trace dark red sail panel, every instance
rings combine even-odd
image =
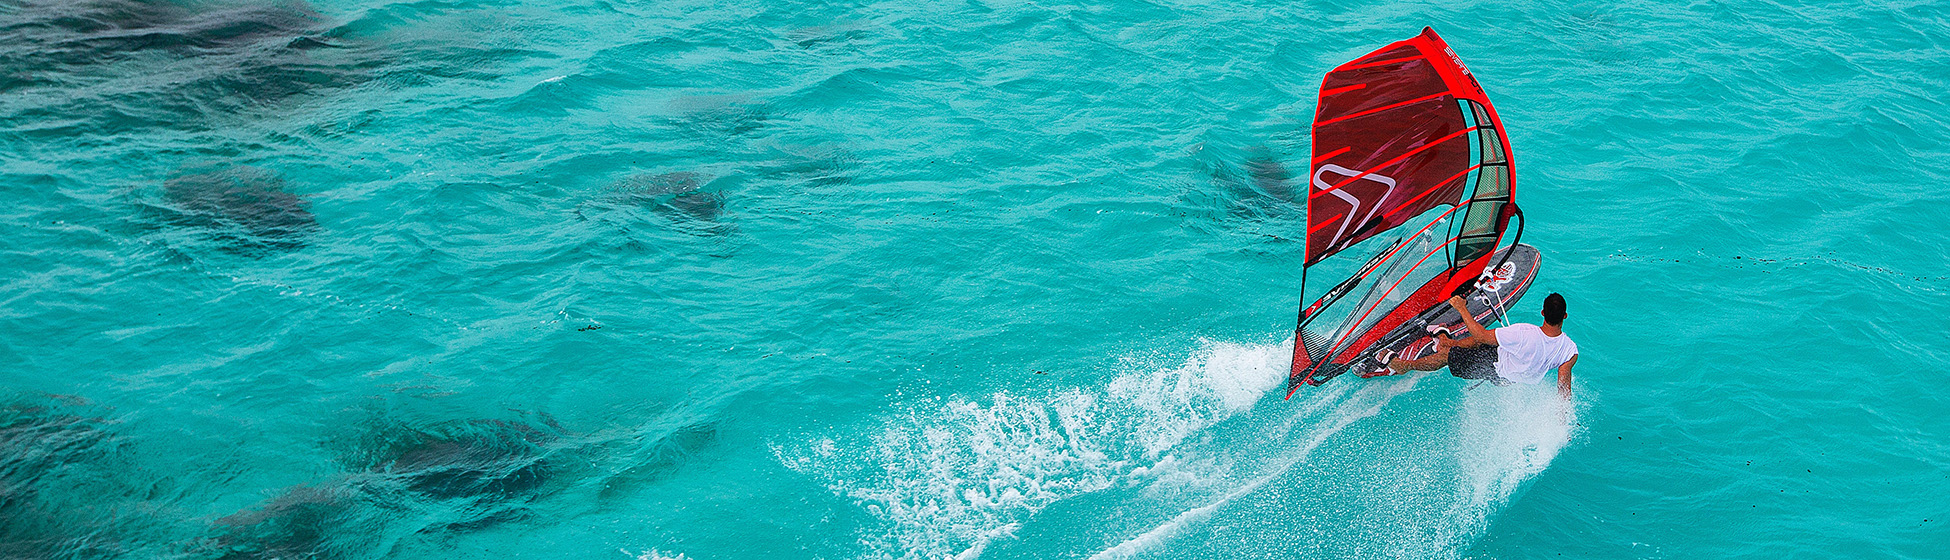
[[[1421,35],[1389,45],[1332,70],[1323,80],[1313,130],[1313,156],[1308,203],[1306,264],[1311,265],[1351,245],[1398,226],[1422,212],[1444,204],[1457,205],[1464,191],[1466,171],[1472,169],[1470,127],[1456,98],[1481,98],[1480,90],[1433,31],[1425,28]]]

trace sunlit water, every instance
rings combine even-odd
[[[1520,558],[1939,557],[1950,540],[1949,308],[1950,8],[1941,4],[1511,3],[551,3],[4,0],[0,27],[0,556],[34,558]],[[1544,293],[1564,292],[1581,351],[1575,405],[1560,407],[1552,387],[1481,387],[1440,373],[1373,380],[1346,377],[1281,400],[1302,256],[1297,176],[1307,168],[1308,124],[1321,73],[1425,25],[1437,27],[1480,77],[1510,127],[1528,241],[1544,251],[1543,273],[1515,314],[1529,320]]]

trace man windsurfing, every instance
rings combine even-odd
[[[1437,352],[1415,360],[1389,359],[1388,366],[1394,375],[1414,370],[1433,371],[1447,366],[1455,376],[1467,379],[1487,379],[1499,385],[1512,381],[1528,384],[1538,384],[1547,372],[1555,368],[1560,395],[1567,399],[1571,396],[1572,369],[1578,356],[1576,343],[1562,332],[1561,324],[1565,316],[1565,300],[1560,294],[1552,293],[1545,299],[1542,310],[1543,326],[1519,323],[1492,330],[1486,329],[1471,316],[1462,297],[1452,297],[1446,302],[1461,315],[1470,337],[1452,340],[1445,334],[1436,335]]]

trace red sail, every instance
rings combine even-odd
[[[1419,36],[1389,45],[1331,70],[1322,82],[1313,130],[1313,154],[1307,210],[1306,265],[1310,265],[1376,234],[1399,226],[1419,214],[1440,205],[1458,205],[1465,189],[1467,172],[1475,169],[1468,132],[1472,131],[1457,98],[1487,103],[1480,88],[1443,41],[1427,27]]]
[[[1379,367],[1372,350],[1393,336],[1413,318],[1441,306],[1441,300],[1463,289],[1487,266],[1515,211],[1510,143],[1496,111],[1473,76],[1433,30],[1425,28],[1418,36],[1386,46],[1332,70],[1322,82],[1313,131],[1313,155],[1309,186],[1305,265],[1310,266],[1364,240],[1391,230],[1422,230],[1376,256],[1365,268],[1303,308],[1298,319],[1288,396],[1301,384],[1317,385],[1356,367]],[[1307,327],[1323,314],[1343,317],[1339,325],[1320,334]],[[1407,222],[1444,205],[1457,207],[1426,223]],[[1362,294],[1352,308],[1340,313],[1330,312],[1342,296]]]

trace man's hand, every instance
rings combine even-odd
[[[1487,330],[1479,324],[1468,310],[1462,297],[1458,296],[1452,296],[1446,302],[1460,314],[1464,325],[1475,342],[1472,346],[1479,344],[1485,344],[1494,345],[1498,344],[1493,332]]]

